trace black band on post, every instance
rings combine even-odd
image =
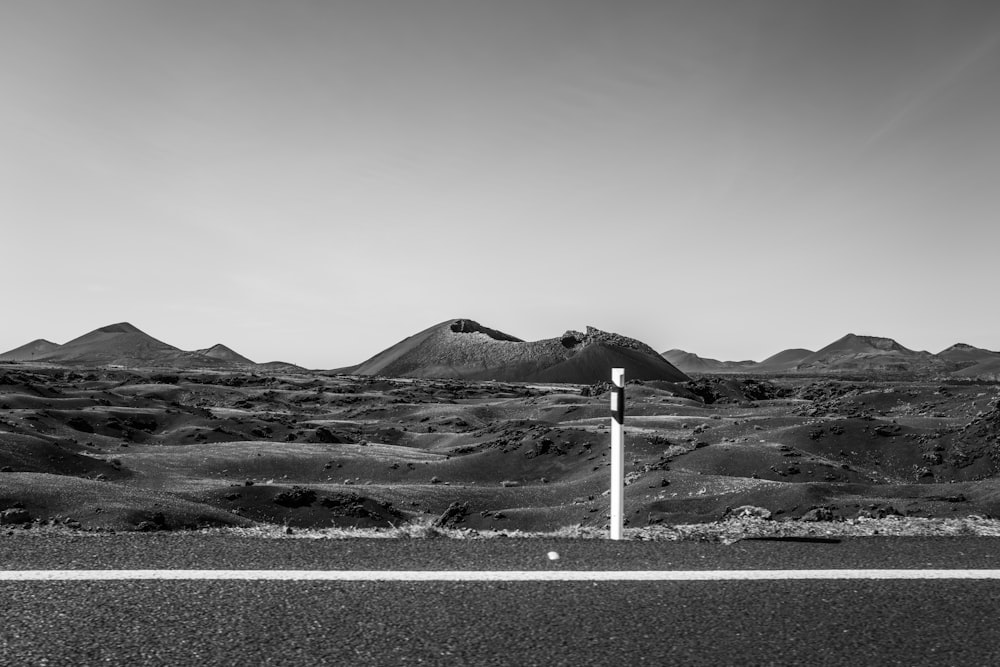
[[[625,387],[615,387],[612,391],[612,415],[615,421],[620,424],[624,424],[625,412]]]

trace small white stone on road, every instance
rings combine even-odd
[[[560,557],[558,553],[554,551],[550,551],[547,555],[550,560],[558,560]]]

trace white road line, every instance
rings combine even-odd
[[[123,581],[146,580],[228,580],[251,581],[376,581],[443,582],[546,581],[615,582],[638,581],[753,581],[798,580],[979,580],[1000,579],[1000,569],[843,569],[795,570],[602,571],[558,570],[528,571],[426,571],[358,570],[221,570],[0,570],[0,581]]]

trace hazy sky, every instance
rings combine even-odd
[[[1000,350],[1000,4],[994,0],[762,0],[355,0],[0,0],[0,259],[3,279],[0,352],[42,336],[60,344],[102,325],[124,320],[184,350],[224,343],[258,362],[279,359],[323,369],[356,363],[436,322],[463,316],[531,341],[591,325],[639,338],[661,351],[676,347],[719,359],[761,359],[790,346],[817,349],[848,332],[888,336],[911,348],[938,351],[957,341]]]

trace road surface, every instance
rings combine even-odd
[[[306,581],[229,580],[0,581],[0,665],[179,665],[446,664],[503,665],[665,664],[966,665],[1000,664],[1000,579],[872,580],[786,579],[746,581],[732,578],[720,581]],[[830,543],[747,541],[732,544],[504,539],[473,541],[433,540],[265,540],[184,535],[123,535],[99,537],[0,537],[0,576],[39,570],[170,570],[252,570],[474,572],[636,572],[800,570],[1000,570],[1000,540],[985,538],[869,538]]]

